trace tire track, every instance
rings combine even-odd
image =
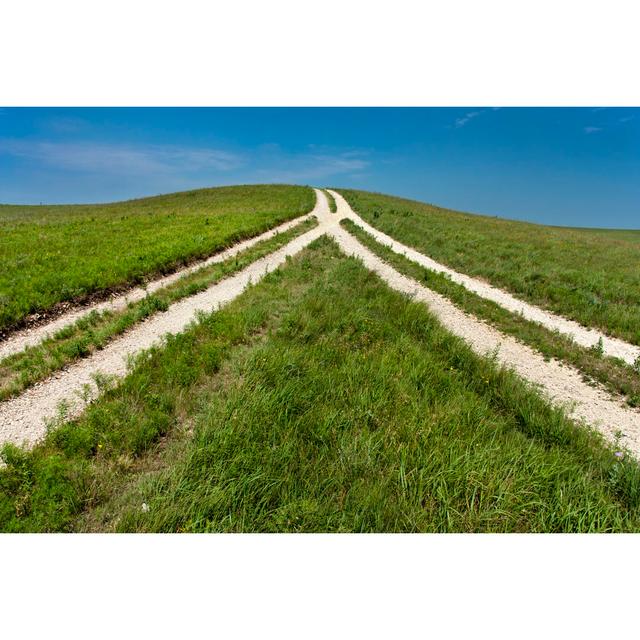
[[[338,206],[338,213],[343,217],[348,218],[393,251],[426,268],[447,275],[455,282],[476,294],[497,304],[515,314],[520,314],[526,319],[537,323],[552,331],[557,331],[569,336],[579,345],[587,348],[596,347],[601,339],[604,355],[618,358],[632,366],[640,356],[640,347],[606,335],[594,329],[587,328],[573,321],[525,302],[505,291],[447,267],[401,243],[370,225],[354,212],[344,198],[339,194],[330,190]]]
[[[65,404],[65,419],[78,417],[90,401],[99,396],[100,389],[95,380],[97,376],[121,378],[126,375],[129,359],[144,350],[161,343],[164,336],[184,331],[197,317],[198,313],[210,313],[239,296],[248,285],[255,283],[284,263],[288,257],[296,254],[325,233],[329,224],[336,224],[330,219],[326,196],[316,189],[317,202],[312,214],[317,216],[320,224],[269,255],[259,259],[238,273],[215,284],[200,293],[175,303],[168,309],[135,326],[101,350],[74,364],[26,390],[23,394],[0,404],[0,445],[9,442],[30,447],[46,434],[48,423],[57,416],[59,407]],[[245,248],[264,238],[260,236],[240,244]],[[226,252],[226,259],[239,250],[237,245]],[[221,260],[222,253],[209,260]],[[297,224],[302,218],[298,218],[289,224]]]
[[[47,323],[33,328],[16,332],[0,343],[0,360],[19,352],[30,346],[34,346],[63,328],[71,324],[93,312],[116,311],[125,308],[129,302],[136,302],[142,299],[147,295],[178,280],[183,276],[194,272],[202,268],[228,259],[264,240],[271,238],[292,228],[301,222],[313,216],[318,208],[318,200],[312,211],[275,227],[257,236],[252,237],[208,258],[168,275],[155,280],[143,286],[133,288],[121,295],[109,300],[70,311]]]
[[[462,311],[446,298],[398,272],[360,243],[356,238],[340,227],[335,227],[329,231],[345,253],[360,259],[366,267],[375,273],[389,286],[425,304],[447,330],[464,340],[478,355],[487,356],[497,351],[497,359],[500,364],[515,371],[518,375],[538,388],[553,404],[562,406],[571,418],[598,431],[611,443],[627,448],[636,458],[640,458],[640,412],[632,409],[600,387],[594,387],[584,382],[580,373],[572,367],[563,366],[555,360],[547,361],[536,351]]]

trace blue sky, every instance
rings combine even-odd
[[[41,203],[102,202],[208,186],[276,182],[352,187],[404,196],[460,210],[558,225],[640,228],[640,108],[512,108],[472,107],[456,108],[0,108],[0,203]]]

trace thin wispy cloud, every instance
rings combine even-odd
[[[180,171],[185,172],[207,169],[226,171],[238,168],[244,164],[244,160],[240,155],[219,149],[155,145],[136,146],[124,144],[116,144],[85,142],[60,142],[5,139],[0,141],[0,154],[5,154],[54,168],[73,171],[95,173],[146,175]]]
[[[233,151],[217,148],[168,145],[140,145],[84,141],[64,141],[0,138],[0,156],[10,156],[32,168],[54,169],[72,176],[83,176],[83,180],[111,177],[120,180],[136,180],[141,184],[157,184],[160,189],[166,185],[199,184],[203,186],[225,182],[290,182],[305,183],[320,182],[336,176],[360,174],[371,166],[371,154],[368,150],[346,149],[332,149],[322,146],[310,145],[302,152],[285,151],[278,144],[266,144],[251,150]]]
[[[85,131],[91,127],[90,123],[85,119],[74,117],[52,117],[45,120],[43,124],[45,128],[53,133],[60,134],[68,134],[79,133]]]
[[[461,128],[468,124],[470,121],[487,112],[495,112],[500,111],[503,107],[490,107],[476,110],[468,112],[463,116],[456,119],[453,124],[453,128]]]
[[[619,120],[620,123],[625,123],[633,120],[634,118],[634,116],[629,116],[621,118]]]
[[[603,129],[602,127],[588,126],[587,126],[583,129],[586,134],[591,134],[602,131]]]
[[[268,153],[260,158],[260,167],[255,174],[260,180],[286,182],[306,182],[321,181],[335,176],[362,172],[371,166],[370,152],[362,150],[321,150],[311,144],[308,152],[291,154],[284,152],[277,147],[271,147]]]
[[[470,121],[480,115],[484,110],[476,111],[469,112],[462,117],[456,119],[454,123],[454,128],[460,128],[466,125]]]

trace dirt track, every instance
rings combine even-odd
[[[309,215],[316,215],[320,222],[318,226],[293,240],[282,248],[256,261],[235,275],[223,280],[204,291],[175,303],[167,310],[134,327],[103,349],[57,373],[13,399],[0,403],[0,444],[7,442],[31,445],[45,434],[48,421],[55,416],[61,403],[66,405],[65,417],[78,416],[89,401],[98,396],[99,390],[94,379],[96,375],[123,377],[126,373],[128,358],[160,342],[165,335],[179,333],[195,320],[198,312],[210,312],[229,302],[241,294],[248,284],[256,282],[285,262],[286,257],[297,253],[325,232],[328,223],[335,224],[335,216],[330,216],[325,194],[319,193],[315,209]],[[270,235],[264,235],[244,242],[208,260],[207,263],[220,261]],[[176,279],[189,270],[168,277]],[[299,222],[299,218],[287,224],[287,228]],[[276,230],[267,233],[274,236]],[[168,283],[166,277],[161,284]],[[190,269],[200,268],[201,264]]]
[[[620,358],[628,364],[633,364],[640,355],[640,347],[628,343],[619,339],[607,336],[596,330],[587,328],[573,321],[520,300],[509,293],[475,278],[460,273],[442,264],[395,240],[367,223],[350,208],[344,200],[342,212],[338,210],[342,217],[347,217],[370,234],[378,241],[399,254],[431,270],[448,275],[453,281],[482,297],[492,301],[513,313],[522,315],[526,319],[540,324],[552,331],[557,331],[568,335],[578,344],[587,348],[596,346],[601,339],[604,355]]]
[[[275,227],[264,233],[236,244],[232,247],[169,275],[157,279],[149,283],[144,287],[135,287],[123,294],[106,301],[74,309],[42,325],[14,333],[8,338],[0,343],[0,360],[8,356],[21,351],[28,347],[33,346],[65,327],[94,311],[102,312],[108,310],[114,311],[125,308],[129,302],[135,302],[188,274],[208,265],[221,262],[258,243],[290,229],[313,215],[311,212]]]
[[[356,256],[390,286],[426,304],[447,329],[467,342],[477,353],[485,355],[498,349],[498,361],[538,387],[553,402],[566,407],[573,418],[597,429],[611,442],[615,442],[617,431],[623,434],[621,444],[640,458],[640,412],[631,409],[605,391],[585,383],[577,370],[553,361],[547,363],[539,353],[460,310],[447,299],[401,274],[369,251],[339,225],[340,219],[347,217],[370,229],[350,208],[340,194],[332,192],[338,207],[337,214],[331,214],[324,194],[316,189],[317,201],[313,214],[317,216],[319,225],[273,253],[258,260],[240,272],[191,297],[176,303],[167,310],[136,326],[102,350],[62,371],[15,398],[0,404],[0,444],[7,441],[31,445],[45,434],[47,420],[54,416],[60,403],[66,402],[68,417],[76,416],[100,392],[94,381],[96,374],[120,377],[126,374],[129,357],[161,341],[166,334],[182,332],[196,317],[198,312],[209,312],[237,298],[249,283],[254,283],[322,235],[327,234],[334,238],[346,254]],[[273,231],[245,242],[209,259],[207,263],[221,261],[277,231]],[[396,243],[396,249],[426,266],[430,259]],[[477,287],[478,282],[458,274],[461,279],[470,280],[470,286]],[[176,279],[199,265],[167,278]],[[492,296],[500,290],[484,285]],[[297,219],[278,228],[288,228],[301,219]],[[158,282],[158,287],[168,282],[165,278]],[[396,242],[385,236],[383,241]]]
[[[447,329],[465,340],[478,354],[487,355],[498,349],[498,361],[538,387],[552,402],[565,406],[573,418],[597,429],[612,443],[616,442],[616,432],[622,432],[621,444],[629,449],[635,456],[640,458],[640,412],[627,406],[604,390],[585,383],[577,370],[554,361],[546,361],[541,354],[458,309],[454,304],[447,299],[401,274],[372,253],[341,227],[330,230],[345,253],[360,258],[367,267],[376,273],[391,287],[425,303]],[[336,200],[339,217],[359,218],[352,212],[347,202],[337,193],[331,192]]]

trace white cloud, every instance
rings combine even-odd
[[[364,171],[372,164],[369,158],[369,152],[360,150],[332,151],[324,148],[317,152],[318,147],[310,145],[311,152],[293,154],[283,153],[277,146],[270,146],[270,152],[260,158],[256,175],[259,180],[269,179],[270,181],[287,182],[307,182],[320,181],[333,176]]]
[[[477,111],[469,112],[462,117],[455,120],[454,127],[456,128],[460,128],[467,124],[470,120],[480,115],[484,111]]]
[[[479,110],[468,112],[463,116],[456,119],[453,124],[453,128],[461,128],[465,126],[468,122],[484,113],[489,112],[495,112],[500,111],[503,107],[487,107]]]
[[[82,118],[72,117],[52,117],[45,120],[43,124],[45,128],[57,134],[77,133],[83,131],[85,131],[90,128],[90,123]]]
[[[320,182],[337,175],[351,175],[365,171],[371,165],[370,150],[334,149],[323,146],[310,145],[302,152],[287,152],[276,144],[267,144],[254,149],[235,152],[216,148],[169,145],[140,145],[83,141],[56,141],[25,139],[0,139],[0,156],[4,154],[25,161],[31,169],[53,169],[66,172],[71,176],[79,174],[92,179],[112,178],[134,180],[141,184],[157,184],[161,190],[170,184],[186,182],[203,185],[239,182],[264,182],[307,183]]]
[[[218,149],[155,145],[132,146],[134,145],[85,142],[58,142],[5,139],[0,141],[0,152],[56,168],[74,171],[142,175],[157,173],[191,172],[195,170],[210,169],[225,171],[237,168],[245,162],[239,155]]]
[[[584,132],[588,134],[599,132],[603,130],[604,129],[600,127],[590,126],[586,126],[588,127],[584,127]]]

